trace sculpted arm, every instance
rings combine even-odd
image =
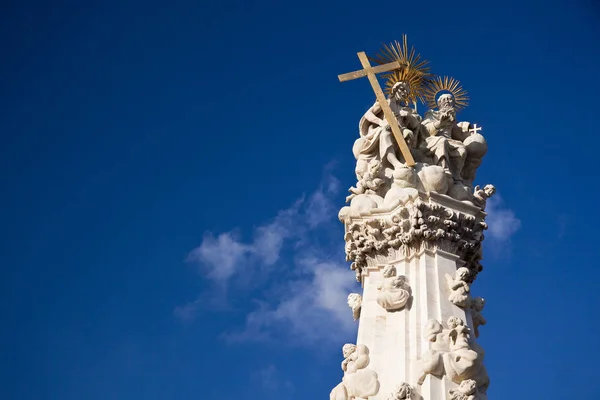
[[[458,289],[462,287],[463,288],[468,292],[469,291],[469,287],[467,283],[461,280],[457,280],[455,281],[454,281],[451,287],[452,290],[454,290]]]
[[[375,113],[377,112],[378,113],[381,109],[381,108],[377,102],[365,113],[364,118],[368,121],[372,123],[381,127],[383,127],[388,124],[387,123],[384,119],[379,118]]]

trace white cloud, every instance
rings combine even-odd
[[[500,195],[498,194],[488,200],[486,210],[488,214],[486,220],[488,227],[486,237],[497,241],[504,242],[508,241],[521,227],[521,222],[515,215],[513,211],[504,207],[504,203]]]
[[[301,218],[300,211],[305,199],[301,198],[293,204],[290,208],[280,211],[275,219],[269,224],[256,228],[255,230],[253,243],[249,246],[252,252],[258,259],[261,262],[268,266],[275,264],[279,259],[281,250],[285,240],[289,239],[295,235],[299,234],[297,220]]]
[[[294,387],[291,381],[283,377],[283,375],[275,365],[270,365],[257,371],[252,374],[252,379],[259,383],[262,389],[267,392],[276,392],[281,395],[289,394],[294,391]]]
[[[335,206],[330,199],[339,192],[340,184],[338,180],[331,175],[327,174],[325,177],[318,190],[316,191],[310,196],[306,213],[307,219],[307,223],[310,228],[314,228],[327,221],[331,221],[332,217],[338,214]]]
[[[313,258],[300,261],[306,269],[310,270],[311,279],[300,279],[290,282],[286,287],[285,294],[280,297],[276,304],[261,303],[256,310],[247,315],[245,328],[224,335],[229,341],[268,341],[285,340],[289,343],[301,345],[312,345],[316,343],[337,343],[339,337],[347,336],[356,331],[356,326],[351,317],[351,311],[347,304],[347,297],[349,293],[358,289],[354,276],[345,264],[317,260]]]
[[[213,281],[224,282],[230,279],[240,265],[252,250],[252,248],[238,241],[233,232],[219,234],[216,238],[210,233],[205,235],[201,245],[190,253],[187,260],[198,264],[203,272]]]
[[[339,191],[339,181],[328,172],[327,167],[325,175],[316,191],[307,196],[303,196],[287,209],[280,211],[273,220],[254,229],[252,240],[244,242],[235,231],[215,235],[207,234],[200,245],[189,254],[188,261],[198,264],[199,271],[204,278],[221,288],[236,287],[232,295],[238,292],[244,276],[252,276],[255,282],[261,280],[256,277],[262,275],[264,285],[256,291],[260,300],[255,300],[256,308],[247,314],[245,325],[224,334],[225,338],[231,341],[251,341],[281,338],[299,344],[308,344],[332,339],[331,331],[337,329],[342,334],[352,333],[355,329],[350,310],[346,303],[347,294],[358,289],[354,274],[344,262],[343,243],[343,228],[337,219],[337,207],[333,200]],[[202,311],[203,301],[199,299],[176,308],[175,315],[183,321],[191,321]],[[268,279],[283,272],[284,279]],[[336,237],[335,243],[331,243],[330,237]]]

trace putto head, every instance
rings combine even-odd
[[[406,383],[403,383],[397,387],[396,391],[393,395],[393,400],[408,400],[412,398],[412,390],[411,386]]]
[[[459,387],[461,392],[466,395],[473,395],[476,393],[477,389],[477,385],[476,381],[471,379],[468,379],[461,382]]]
[[[380,172],[382,165],[380,161],[376,159],[373,159],[369,162],[368,167],[369,165],[369,170],[371,173],[372,174],[377,174]]]
[[[355,307],[359,307],[361,305],[362,299],[361,295],[357,293],[350,293],[348,296],[347,301],[348,305],[353,308]]]
[[[456,279],[464,281],[468,279],[470,275],[470,272],[468,268],[464,267],[461,267],[456,270],[455,280]]]
[[[342,349],[343,354],[344,358],[348,358],[350,355],[356,351],[356,345],[352,344],[345,344]]]
[[[493,196],[495,194],[496,190],[496,189],[493,185],[489,184],[484,187],[484,191],[486,195],[488,198]]]
[[[453,329],[459,326],[463,326],[464,325],[464,321],[460,318],[455,316],[450,316],[447,321],[447,324],[450,329]]]
[[[389,278],[395,276],[396,276],[397,270],[396,272],[396,267],[393,265],[388,265],[384,268],[383,273],[383,277],[385,278]]]

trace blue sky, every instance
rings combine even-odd
[[[347,293],[358,287],[344,260],[342,227],[335,217],[355,176],[351,146],[358,134],[358,120],[375,99],[366,79],[340,84],[335,76],[358,68],[357,50],[372,53],[405,33],[438,74],[455,76],[473,99],[460,118],[480,124],[490,146],[476,183],[494,183],[499,193],[491,206],[483,272],[472,289],[487,300],[481,338],[491,379],[489,398],[600,399],[598,321],[600,273],[596,259],[598,213],[597,132],[599,9],[592,1],[440,2],[264,2],[120,1],[94,2],[13,1],[3,5],[1,16],[0,168],[4,190],[0,199],[1,253],[0,302],[3,316],[0,399],[22,400],[163,400],[293,399],[326,398],[341,377],[341,345],[354,340],[356,329],[344,300]]]

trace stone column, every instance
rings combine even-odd
[[[481,208],[433,192],[427,194],[415,191],[390,209],[373,209],[363,212],[346,212],[339,215],[345,225],[346,254],[363,288],[358,331],[357,345],[367,348],[369,359],[367,368],[376,373],[380,390],[374,395],[368,396],[369,400],[414,399],[438,400],[454,398],[453,393],[475,393],[476,399],[485,399],[488,380],[483,362],[483,350],[476,343],[473,313],[477,325],[483,321],[480,312],[484,301],[471,295],[469,287],[481,269],[481,244],[485,227],[485,213]]]

